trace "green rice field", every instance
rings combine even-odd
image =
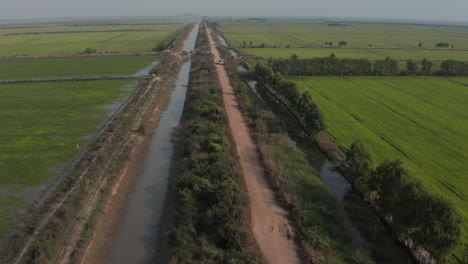
[[[34,59],[0,60],[0,80],[26,79],[45,78],[87,77],[102,76],[116,76],[129,75],[135,73],[140,70],[145,68],[158,58],[154,57],[146,56],[116,56],[114,57],[91,57],[69,58],[58,58]]]
[[[161,42],[172,35],[178,30],[183,28],[184,25],[178,24],[172,25],[159,25],[143,26],[139,25],[131,26],[107,26],[85,27],[57,27],[35,28],[7,29],[0,29],[0,56],[37,55],[76,54],[83,52],[87,47],[101,52],[141,52],[150,51]],[[76,31],[72,33],[40,34],[8,35],[14,33],[37,32],[69,32]],[[89,32],[75,33],[83,30],[90,31],[99,31],[97,32]],[[148,31],[133,31],[135,30],[150,30]],[[100,31],[109,31],[107,32],[98,32]]]
[[[468,188],[468,122],[468,78],[407,77],[314,77],[310,78],[292,78],[298,85],[301,91],[309,91],[324,114],[329,127],[328,133],[343,151],[357,139],[361,139],[371,151],[376,162],[381,162],[386,158],[401,159],[414,175],[423,181],[427,188],[444,196],[455,204],[463,216],[464,242],[468,242]]]
[[[0,188],[0,237],[4,234],[17,211],[42,190],[45,183],[77,153],[77,145],[84,147],[110,113],[135,87],[135,81],[104,81],[78,82],[0,85],[0,122],[2,129],[0,129]]]
[[[234,47],[242,46],[244,41],[250,46],[250,41],[257,46],[263,44],[271,46],[320,46],[330,41],[337,45],[339,41],[346,41],[348,47],[367,47],[371,45],[374,47],[391,47],[406,48],[417,47],[421,42],[423,48],[434,48],[435,44],[439,42],[446,42],[458,49],[468,49],[468,27],[456,26],[417,25],[401,24],[391,24],[351,23],[353,27],[328,26],[329,22],[321,20],[288,20],[269,20],[263,23],[244,20],[226,20],[220,22],[219,30],[223,33]]]

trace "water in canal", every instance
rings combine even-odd
[[[180,72],[167,109],[162,115],[161,119],[157,127],[144,163],[144,168],[141,175],[138,178],[132,195],[130,196],[127,209],[118,232],[117,237],[112,247],[111,260],[112,263],[150,263],[156,250],[159,233],[158,227],[164,205],[168,183],[168,179],[172,162],[173,148],[171,137],[174,129],[180,122],[185,102],[191,62],[183,64]],[[196,38],[198,34],[198,27],[194,28],[185,45],[184,50],[188,52],[194,50]]]

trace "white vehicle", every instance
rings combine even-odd
[[[219,65],[224,65],[224,60],[222,59],[221,58],[218,62]]]

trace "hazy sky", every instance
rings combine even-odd
[[[228,15],[289,16],[348,17],[417,19],[447,21],[463,21],[468,22],[468,0],[164,0],[35,0],[0,0],[0,19],[19,19],[61,17],[104,16],[135,16],[168,15],[180,14],[186,12],[190,12],[203,15]]]

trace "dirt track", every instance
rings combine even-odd
[[[299,259],[296,246],[294,240],[294,232],[287,218],[288,212],[280,207],[279,203],[275,200],[274,194],[266,179],[264,168],[261,164],[259,153],[251,135],[245,119],[242,114],[234,91],[224,65],[215,65],[222,88],[224,106],[226,110],[229,121],[229,126],[235,143],[248,193],[250,199],[251,223],[251,228],[256,241],[269,264],[299,263]],[[217,49],[210,30],[207,31],[212,52],[216,62],[220,60],[220,55]]]

